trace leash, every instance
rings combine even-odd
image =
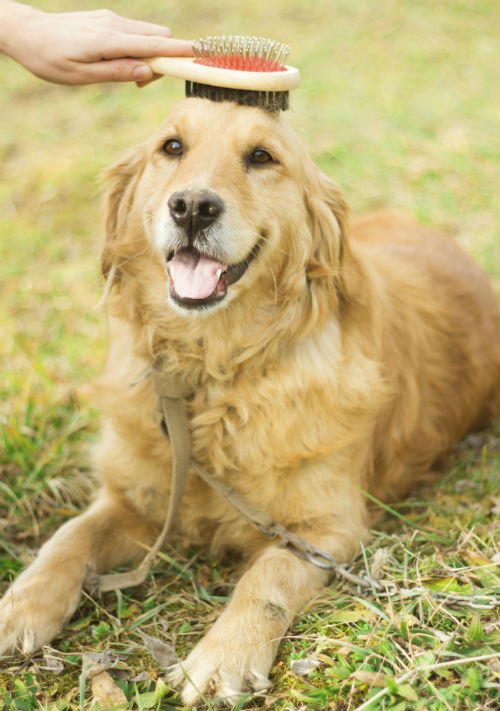
[[[104,592],[141,584],[146,579],[154,559],[172,528],[185,488],[190,467],[194,470],[201,479],[222,497],[257,529],[272,539],[281,538],[279,546],[290,550],[296,555],[325,570],[329,570],[361,588],[379,589],[383,586],[368,575],[362,577],[352,573],[345,564],[339,564],[332,556],[314,547],[305,540],[276,521],[266,512],[250,503],[235,489],[207,472],[203,466],[191,456],[191,440],[184,399],[191,395],[192,391],[179,377],[164,373],[163,362],[161,356],[155,362],[152,369],[132,385],[151,375],[155,392],[157,397],[156,408],[158,423],[162,432],[171,444],[173,455],[173,465],[171,491],[167,512],[162,529],[152,547],[137,568],[130,572],[104,575],[87,574],[86,584],[94,591]]]
[[[110,574],[93,577],[90,585],[102,592],[124,588],[141,584],[146,578],[153,562],[171,529],[185,489],[191,460],[191,441],[184,401],[192,392],[180,379],[172,376],[166,376],[162,371],[159,361],[151,372],[153,379],[153,386],[157,394],[156,408],[158,421],[163,433],[170,441],[172,449],[173,463],[173,470],[170,497],[167,512],[162,529],[155,542],[137,569],[126,573]]]

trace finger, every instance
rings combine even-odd
[[[165,38],[154,36],[132,35],[125,35],[121,33],[114,33],[108,37],[108,45],[103,52],[103,59],[116,59],[122,57],[130,57],[134,58],[160,56],[193,56],[192,43],[186,40]]]
[[[74,19],[78,22],[87,24],[90,22],[93,26],[105,28],[109,31],[123,32],[129,34],[155,35],[162,37],[171,37],[171,31],[168,27],[148,22],[123,17],[108,9],[99,9],[101,10],[80,11],[65,13],[53,13],[65,21],[69,19]]]
[[[149,82],[153,77],[153,72],[149,65],[143,62],[139,62],[133,59],[123,58],[122,59],[104,60],[97,62],[78,66],[75,70],[74,77],[75,83],[84,84],[103,82],[125,82],[130,81]]]
[[[157,81],[157,80],[162,78],[165,75],[159,74],[154,74],[152,78],[148,80],[144,81],[136,81],[136,84],[138,88],[142,88],[148,85],[153,82]]]
[[[125,18],[120,16],[116,16],[116,29],[119,31],[130,34],[165,37],[167,38],[171,37],[171,31],[168,27],[152,23]]]

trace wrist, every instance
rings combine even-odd
[[[24,5],[11,0],[0,0],[0,52],[10,55],[15,51],[16,39],[19,35],[22,29],[22,25],[36,15],[41,15],[42,11],[28,5]]]

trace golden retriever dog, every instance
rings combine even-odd
[[[89,568],[101,573],[139,558],[158,536],[168,506],[172,457],[170,444],[157,425],[152,378],[142,377],[161,353],[165,372],[179,376],[194,393],[186,402],[194,458],[208,471],[306,541],[343,563],[353,558],[367,529],[366,489],[384,501],[402,497],[438,468],[465,432],[490,422],[498,414],[500,349],[498,302],[485,274],[448,238],[404,218],[383,213],[351,221],[343,194],[311,161],[301,143],[281,117],[256,108],[193,98],[181,102],[151,139],[132,150],[108,172],[107,238],[102,261],[106,277],[111,340],[107,373],[97,382],[98,401],[106,417],[96,457],[102,486],[87,512],[65,524],[41,549],[37,558],[15,581],[0,605],[0,653],[30,652],[50,642],[74,612]],[[259,531],[191,470],[177,520],[177,533],[191,543],[240,552],[248,563],[225,611],[171,675],[189,706],[203,695],[235,698],[244,691],[264,689],[279,641],[302,606],[326,584],[330,574]]]

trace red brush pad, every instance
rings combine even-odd
[[[218,56],[197,58],[193,63],[220,68],[256,72],[269,72],[286,71],[286,67],[274,61],[257,56],[244,57],[236,55],[230,56],[224,55]]]

